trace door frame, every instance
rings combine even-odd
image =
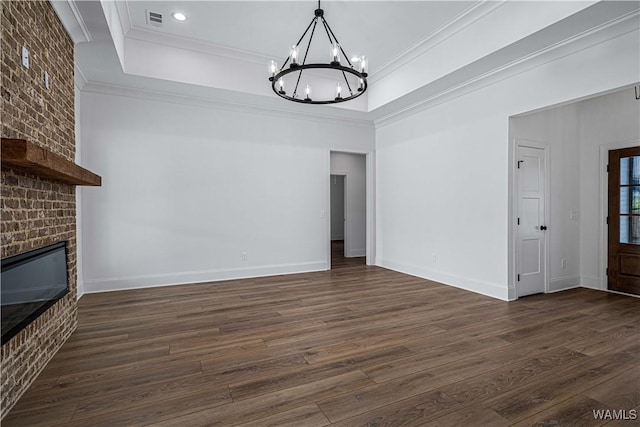
[[[511,170],[511,207],[510,211],[511,217],[510,225],[511,243],[511,253],[509,259],[509,267],[511,283],[513,283],[513,287],[509,287],[509,291],[508,300],[514,300],[518,299],[518,282],[517,278],[519,253],[518,248],[518,226],[517,222],[518,214],[518,182],[517,165],[518,147],[527,147],[543,150],[545,165],[544,178],[545,182],[544,187],[544,211],[545,225],[550,226],[550,220],[550,155],[551,145],[545,142],[522,138],[512,138],[512,150],[510,170]],[[544,238],[544,255],[543,259],[545,271],[544,276],[544,293],[549,293],[549,233],[545,233]]]
[[[599,235],[600,239],[599,250],[599,278],[588,277],[586,276],[581,277],[581,286],[616,293],[638,297],[634,295],[619,292],[608,289],[608,277],[605,270],[608,266],[608,227],[607,223],[608,209],[608,175],[607,168],[609,151],[637,146],[640,146],[640,140],[634,139],[632,140],[614,142],[600,145],[600,162],[599,166],[600,170],[600,210],[599,225],[600,231]]]
[[[331,203],[329,182],[332,174],[331,169],[331,152],[365,155],[366,213],[366,265],[376,265],[376,225],[375,208],[376,204],[375,193],[375,152],[371,151],[343,150],[336,150],[330,149],[326,151],[327,173],[325,182],[326,188],[325,208],[323,211],[325,214],[325,224],[326,270],[331,270],[331,230],[330,221],[326,217],[326,212],[330,213]],[[345,203],[345,215],[346,213],[346,201]],[[346,195],[346,184],[345,186],[345,197]],[[346,232],[346,223],[345,225],[345,234]]]

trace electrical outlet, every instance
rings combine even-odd
[[[566,259],[561,259],[561,268],[564,269],[566,268]]]
[[[242,251],[244,252],[241,252],[241,261],[247,261],[248,257],[248,253],[246,251]]]
[[[21,55],[22,61],[22,65],[27,68],[31,67],[30,66],[29,61],[29,52],[25,46],[22,46]]]

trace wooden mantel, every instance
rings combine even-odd
[[[20,139],[1,138],[1,164],[3,168],[13,169],[47,179],[72,185],[91,186],[101,186],[101,177],[67,159],[44,148],[38,146],[28,141]]]

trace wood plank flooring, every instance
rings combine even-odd
[[[529,297],[508,303],[381,268],[349,265],[326,272],[86,295],[79,302],[79,327],[1,424],[5,426],[328,426],[398,426],[637,425],[639,421],[595,420],[593,410],[625,410],[628,417],[640,409],[640,299],[584,289]]]

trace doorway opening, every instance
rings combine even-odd
[[[367,191],[367,160],[366,155],[362,154],[331,152],[330,157],[329,195],[330,209],[330,230],[329,234],[330,252],[329,269],[366,265],[367,245],[367,208],[368,204]]]
[[[614,291],[640,295],[640,147],[632,147],[623,149],[609,150],[608,157],[608,246],[607,289]]]

